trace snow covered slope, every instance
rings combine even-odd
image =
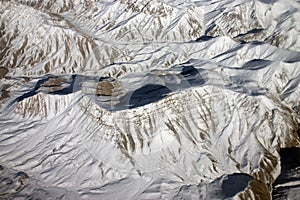
[[[176,0],[154,1],[136,0],[132,1],[52,0],[22,0],[0,1],[0,198],[43,199],[266,199],[289,197],[296,198],[299,189],[295,175],[299,166],[286,162],[291,154],[289,148],[299,151],[300,97],[300,1],[287,0],[187,1]]]

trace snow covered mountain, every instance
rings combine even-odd
[[[212,0],[203,1],[161,0],[105,0],[1,0],[0,6],[0,199],[207,199],[296,199],[300,194],[299,180],[300,112],[300,0],[228,0],[224,1]]]

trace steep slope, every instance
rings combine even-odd
[[[284,166],[282,148],[299,147],[300,81],[299,11],[300,5],[298,1],[170,1],[50,1],[17,0],[0,2],[0,88],[0,161],[0,198],[135,199],[271,199],[274,182],[274,197],[279,198],[289,193],[289,184],[281,184],[281,170]]]

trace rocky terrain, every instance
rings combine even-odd
[[[115,0],[43,0],[1,0],[0,5],[0,194],[0,199],[207,199],[297,199],[300,195],[299,157],[300,137],[300,0],[225,0],[188,1],[176,0]]]

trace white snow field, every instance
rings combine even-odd
[[[129,200],[146,199],[300,199],[300,1],[288,0],[141,0],[1,0],[0,8],[0,199],[62,199],[66,200],[85,199]]]

